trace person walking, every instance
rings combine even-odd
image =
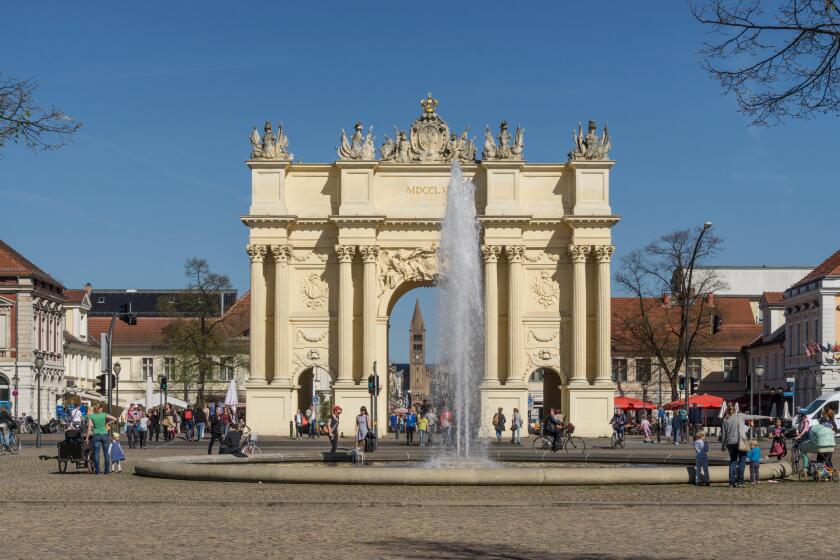
[[[425,416],[428,421],[427,440],[427,446],[432,446],[433,444],[434,433],[435,433],[437,426],[437,415],[435,414],[434,407],[430,406]]]
[[[696,402],[693,403],[688,412],[688,419],[692,434],[696,434],[699,430],[703,429],[703,410],[699,408]]]
[[[299,439],[302,437],[303,423],[303,416],[301,410],[297,409],[293,419],[295,428],[295,439]]]
[[[334,454],[336,453],[339,434],[339,428],[340,416],[342,412],[342,408],[336,405],[333,408],[332,414],[327,423],[327,434],[331,444],[331,453]]]
[[[752,440],[750,443],[750,449],[747,455],[750,465],[750,477],[749,479],[752,484],[758,484],[759,480],[761,456],[761,449],[759,448],[757,440]]]
[[[218,441],[220,448],[223,445],[225,428],[220,415],[217,414],[212,417],[210,431],[211,438],[208,447],[208,455],[212,454],[212,451],[214,442]]]
[[[360,442],[364,442],[370,427],[370,422],[367,410],[365,406],[361,406],[359,416],[358,414],[355,421],[354,436],[354,448],[358,450]]]
[[[440,415],[440,425],[441,431],[443,435],[444,441],[444,446],[450,446],[452,443],[452,438],[451,434],[452,430],[452,413],[448,408],[444,407]]]
[[[309,438],[313,439],[319,434],[318,427],[318,416],[316,407],[313,405],[307,412],[309,419]]]
[[[137,447],[139,438],[137,431],[137,422],[139,419],[140,414],[137,408],[137,405],[131,404],[125,413],[125,417],[126,433],[128,441],[129,450]]]
[[[428,419],[426,414],[421,413],[421,414],[417,422],[417,429],[419,437],[419,447],[423,447],[426,446],[426,443],[428,431]]]
[[[511,425],[512,435],[511,444],[521,445],[521,431],[523,420],[518,408],[514,408],[511,420]]]
[[[195,433],[194,413],[192,409],[188,403],[182,414],[183,423],[184,427],[184,437],[185,441],[191,442],[194,438]]]
[[[119,421],[116,417],[110,415],[104,412],[101,403],[96,403],[93,409],[93,413],[89,415],[89,420],[85,437],[86,441],[90,441],[92,435],[94,466],[95,474],[100,474],[100,449],[104,459],[104,474],[110,474],[110,458],[108,454],[108,449],[110,441],[108,428],[111,423]]]
[[[398,416],[393,410],[389,416],[389,426],[392,431],[395,435],[395,439],[399,439],[398,424]]]
[[[660,404],[657,409],[657,428],[656,433],[657,439],[657,443],[661,443],[661,437],[665,429],[666,419],[666,415],[664,410]]]
[[[699,486],[701,485],[709,486],[710,482],[708,458],[709,445],[705,438],[705,431],[699,430],[694,434],[695,460],[695,485]]]
[[[492,423],[495,429],[497,441],[500,445],[501,441],[502,435],[505,429],[506,419],[503,413],[503,408],[499,406],[497,413],[493,415]]]
[[[780,461],[787,453],[785,438],[785,432],[781,418],[776,418],[773,427],[770,428],[769,434],[772,439],[770,448],[769,457],[775,457]]]
[[[672,422],[673,416],[673,412],[669,410],[665,413],[664,420],[664,430],[666,443],[671,439],[672,435],[673,427]]]
[[[642,419],[641,425],[644,435],[644,443],[652,443],[652,438],[651,440],[652,432],[652,428],[649,413]]]
[[[683,444],[687,443],[689,425],[688,412],[682,408],[678,410],[677,416],[679,416],[680,426],[680,443]]]
[[[137,429],[139,441],[139,446],[140,450],[145,449],[148,435],[149,425],[149,419],[146,414],[141,415],[137,424]]]
[[[729,453],[730,460],[729,467],[729,487],[744,487],[744,474],[746,463],[747,453],[750,449],[746,434],[747,430],[746,421],[769,418],[764,416],[744,414],[736,411],[734,402],[728,402],[725,415],[721,427],[721,448]]]
[[[417,417],[416,413],[411,409],[406,416],[406,422],[405,426],[406,432],[406,444],[410,446],[413,442],[414,433],[417,425]]]
[[[111,464],[111,472],[122,473],[122,467],[121,463],[126,459],[120,441],[120,434],[116,432],[111,435],[111,443],[109,449],[109,453]]]
[[[682,430],[683,426],[682,421],[681,411],[674,414],[671,424],[671,430],[673,437],[673,441],[674,445],[679,445],[682,439]]]
[[[205,406],[196,405],[194,412],[194,417],[196,436],[196,441],[200,441],[203,440],[209,409]]]
[[[159,442],[160,430],[161,430],[160,419],[157,409],[153,408],[148,412],[150,431],[148,437],[150,443],[153,435],[156,443]]]

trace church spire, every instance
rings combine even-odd
[[[422,312],[420,308],[419,302],[419,298],[417,298],[410,327],[410,330],[414,331],[419,330],[424,330],[424,322]]]

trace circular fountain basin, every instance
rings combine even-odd
[[[198,457],[194,456],[158,458],[140,461],[135,466],[135,473],[142,476],[177,479],[213,481],[313,484],[363,485],[498,486],[541,486],[694,483],[694,467],[623,464],[563,463],[499,463],[483,460],[476,464],[453,464],[438,467],[426,466],[422,463],[380,463],[375,461],[363,466],[317,462],[308,457],[291,456],[280,454],[269,454],[244,459],[227,456]],[[761,479],[786,478],[792,472],[788,462],[775,462],[763,465]],[[728,466],[711,466],[710,471],[711,482],[728,482]]]

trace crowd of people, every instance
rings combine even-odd
[[[432,446],[436,440],[444,446],[452,445],[452,437],[454,425],[454,415],[448,407],[443,406],[438,413],[433,405],[424,399],[421,404],[410,409],[399,409],[391,412],[389,419],[389,427],[394,436],[394,440],[399,440],[401,436],[405,436],[405,443],[410,446],[414,444],[416,434],[418,445],[422,447]],[[365,423],[369,426],[366,409],[356,420],[357,431],[356,429],[357,439],[359,436],[359,427]]]

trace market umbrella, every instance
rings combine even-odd
[[[230,382],[225,399],[224,404],[228,406],[234,407],[238,407],[238,399],[235,380],[232,379]]]
[[[727,405],[726,401],[722,401],[720,409],[718,416],[718,417],[722,419],[725,416]]]
[[[392,410],[392,413],[399,414],[405,414],[409,412],[409,410],[408,409],[404,407],[399,407],[401,408],[396,408]]]
[[[153,387],[152,376],[148,376],[146,382],[145,406],[146,410],[150,410],[154,406],[153,397],[154,392]]]
[[[656,408],[655,404],[638,399],[622,396],[614,398],[614,408],[624,410],[640,410],[645,409],[652,410]]]
[[[776,402],[773,402],[769,416],[775,419],[777,415],[777,406]]]
[[[740,412],[740,406],[738,402],[736,400],[735,405],[735,412]]]
[[[789,404],[786,400],[784,403],[783,411],[783,415],[782,416],[784,420],[791,420],[792,418],[789,408]]]
[[[688,402],[688,406],[691,407],[695,404],[700,408],[720,408],[725,401],[722,397],[706,394],[696,394],[689,397]],[[678,409],[683,407],[685,403],[684,399],[679,399],[664,405],[664,409]]]

